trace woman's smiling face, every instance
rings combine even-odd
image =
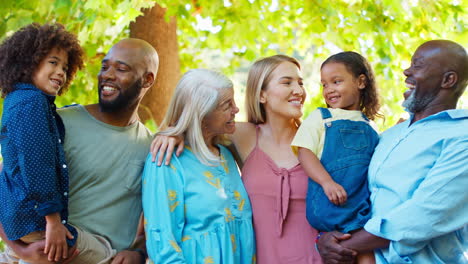
[[[285,61],[278,65],[269,77],[269,81],[265,90],[261,92],[260,99],[260,103],[262,103],[266,112],[267,120],[269,115],[278,115],[295,119],[300,118],[303,114],[302,110],[306,95],[303,85],[303,78],[300,69],[293,63]]]
[[[210,113],[205,117],[202,123],[202,128],[203,134],[205,138],[212,138],[219,135],[226,134],[233,134],[236,128],[234,119],[239,110],[234,100],[234,88],[224,89],[219,90],[219,98],[217,107]]]

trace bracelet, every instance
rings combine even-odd
[[[320,238],[325,232],[319,232],[317,236],[316,235],[315,243],[319,243],[318,242]]]
[[[315,242],[315,246],[316,252],[320,253],[318,247],[318,242],[320,238],[325,232],[319,232],[317,236],[316,237]]]
[[[141,263],[144,264],[146,263],[146,260],[148,256],[146,252],[143,249],[139,248],[129,248],[126,250],[131,251],[138,252],[143,259]]]

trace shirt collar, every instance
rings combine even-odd
[[[41,94],[45,96],[50,103],[53,103],[55,100],[56,96],[49,95],[45,93],[39,89],[34,85],[29,83],[16,83],[14,86],[15,90],[28,90],[41,93]]]
[[[443,111],[442,111],[427,117],[419,121],[435,119],[440,119],[447,118],[447,117],[451,119],[461,119],[468,118],[468,109],[451,109]],[[414,114],[412,113],[410,113],[410,117],[408,121],[412,120],[414,118]]]
[[[467,118],[468,116],[468,109],[454,109],[445,111],[443,111],[447,114],[453,119],[460,119]]]

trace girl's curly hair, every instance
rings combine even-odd
[[[4,40],[0,47],[0,88],[3,97],[14,90],[14,84],[19,82],[28,83],[32,83],[32,76],[40,63],[52,49],[57,48],[65,51],[68,55],[68,68],[66,72],[67,79],[63,86],[58,93],[60,95],[66,92],[70,83],[74,77],[77,70],[82,68],[83,64],[83,51],[76,36],[65,30],[64,26],[58,23],[48,24],[41,25],[37,23],[33,23],[22,28],[16,32],[10,37]]]
[[[340,63],[344,64],[348,71],[357,79],[361,74],[364,74],[366,79],[365,80],[366,84],[364,89],[360,90],[360,109],[369,119],[373,120],[377,117],[384,117],[379,111],[380,107],[379,97],[374,75],[372,68],[366,58],[358,53],[350,51],[344,51],[331,56],[324,61],[321,66],[321,70],[327,63]]]

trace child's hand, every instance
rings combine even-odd
[[[323,184],[322,187],[329,200],[334,204],[337,205],[344,205],[347,199],[347,194],[343,187],[335,182],[334,181],[330,181]]]
[[[60,221],[60,217],[58,217],[58,221],[56,219],[49,221],[48,219],[46,226],[46,242],[44,250],[44,254],[48,254],[48,261],[59,261],[63,258],[68,258],[68,247],[67,243],[66,238],[73,239],[73,235],[70,232]]]

